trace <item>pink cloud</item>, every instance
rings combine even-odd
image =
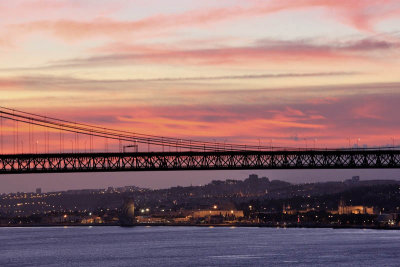
[[[383,119],[384,114],[382,113],[383,107],[380,103],[377,103],[373,101],[368,101],[368,102],[364,104],[364,103],[357,106],[352,110],[354,118],[357,119],[376,119],[380,120]]]
[[[81,6],[78,1],[64,0],[34,0],[30,1],[25,1],[21,2],[18,6],[21,8],[38,9],[36,10],[51,9],[49,10],[55,9],[66,8],[75,7],[79,7]]]
[[[27,21],[28,20],[35,20],[45,18],[53,19],[62,18],[73,18],[80,17],[91,18],[101,16],[106,16],[114,14],[119,10],[123,10],[126,4],[124,0],[105,1],[85,0],[87,1],[71,0],[14,0],[12,1],[4,1],[0,2],[0,15],[4,23],[5,22],[19,20]]]
[[[10,88],[16,88],[16,87],[21,85],[21,82],[19,80],[13,79],[0,79],[0,90],[4,89],[5,88],[9,89]]]
[[[160,14],[134,21],[123,21],[111,19],[104,17],[99,17],[95,19],[86,21],[80,21],[68,19],[52,20],[43,20],[13,25],[12,28],[17,31],[23,32],[42,31],[50,32],[56,36],[69,40],[73,40],[102,35],[111,36],[123,35],[128,33],[139,34],[137,33],[146,34],[151,30],[154,34],[170,29],[198,26],[206,26],[211,25],[217,22],[249,17],[268,15],[274,13],[288,10],[309,9],[318,7],[323,8],[330,14],[341,21],[363,31],[373,31],[376,22],[389,18],[400,13],[400,6],[393,0],[370,1],[360,0],[337,1],[331,0],[301,0],[297,1],[279,0],[266,2],[264,1],[256,1],[254,5],[249,5],[247,1],[245,5],[239,6],[231,6],[220,8],[211,8],[186,11],[181,13],[168,15]],[[41,4],[45,7],[53,7],[47,0]]]
[[[345,139],[349,136],[361,136],[365,138],[378,135],[384,132],[390,135],[399,130],[400,121],[396,114],[399,95],[378,95],[362,97],[358,96],[342,97],[338,98],[329,104],[323,103],[311,104],[306,101],[295,104],[254,105],[218,106],[209,105],[189,106],[149,106],[112,108],[82,109],[66,109],[55,111],[56,115],[64,118],[126,129],[133,129],[137,132],[149,133],[154,132],[169,136],[174,136],[178,134],[184,136],[195,136],[207,138],[227,136],[240,139],[245,136],[283,138],[297,134],[305,137],[314,136],[330,139],[340,138]],[[47,114],[52,114],[52,110],[46,110]]]
[[[349,0],[345,1],[327,0],[301,0],[297,1],[284,0],[272,2],[272,5],[281,10],[303,9],[319,7],[326,9],[327,13],[331,15],[338,20],[357,29],[370,32],[374,31],[375,23],[393,16],[400,13],[400,6],[398,2],[394,0],[380,0],[376,1],[372,0]],[[268,11],[269,4],[265,4],[265,11]]]
[[[43,17],[43,11],[53,12],[57,12],[68,9],[73,8],[80,7],[77,1],[59,0],[55,1],[49,0],[45,0],[23,1],[15,0],[6,4],[0,3],[0,15],[4,21],[8,21],[10,19],[21,18],[25,18],[34,19],[38,17]]]

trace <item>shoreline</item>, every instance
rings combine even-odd
[[[0,228],[24,228],[47,227],[95,227],[99,226],[104,227],[111,226],[115,226],[127,228],[136,227],[149,227],[153,226],[155,227],[170,226],[175,227],[179,226],[190,227],[242,227],[275,228],[313,228],[315,229],[320,228],[343,229],[360,229],[383,230],[400,230],[400,226],[388,227],[390,226],[375,226],[353,225],[319,225],[315,224],[293,225],[283,225],[261,224],[177,224],[155,223],[140,223],[136,224],[129,225],[111,224],[38,224],[4,225],[0,225]]]

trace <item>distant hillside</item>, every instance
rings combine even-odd
[[[40,194],[32,193],[3,194],[0,200],[0,213],[15,213],[20,215],[33,213],[75,211],[91,211],[98,210],[103,211],[119,209],[123,204],[125,199],[134,199],[135,206],[139,209],[144,208],[149,208],[153,211],[167,210],[172,211],[206,209],[215,206],[226,209],[231,209],[237,207],[238,203],[247,203],[252,200],[269,201],[278,208],[283,202],[292,198],[293,205],[313,200],[318,204],[321,199],[326,199],[320,205],[337,206],[337,196],[344,194],[367,197],[369,193],[387,186],[391,188],[399,188],[400,182],[393,180],[378,180],[360,181],[357,177],[341,182],[330,182],[294,184],[278,180],[270,180],[264,176],[260,178],[254,174],[243,180],[236,180],[214,181],[202,186],[173,187],[168,189],[151,190],[130,186],[115,188],[88,190],[73,190]],[[361,202],[370,203],[377,200],[376,196],[379,192],[371,197],[371,201],[360,199]],[[385,195],[381,195],[381,199],[385,199]]]

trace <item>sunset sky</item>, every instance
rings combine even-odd
[[[278,146],[348,147],[357,144],[370,146],[400,144],[400,0],[205,0],[199,1],[177,0],[109,1],[99,0],[14,0],[0,2],[0,105],[76,121],[150,134],[224,142],[263,144]],[[12,129],[5,124],[4,135]]]

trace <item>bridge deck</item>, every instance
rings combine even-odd
[[[32,154],[0,155],[0,174],[46,173],[77,172],[104,172],[127,171],[166,171],[189,170],[224,170],[247,169],[350,169],[373,168],[400,168],[400,150],[308,150],[306,151],[226,151],[204,152],[175,152],[121,153],[100,153]]]

